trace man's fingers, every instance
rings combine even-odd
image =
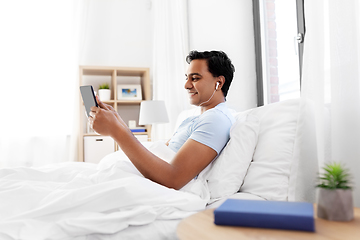
[[[101,108],[115,112],[116,112],[112,106],[104,103],[100,101],[100,100],[97,95],[96,98],[100,108]]]
[[[89,115],[91,118],[95,118],[96,116],[101,110],[100,108],[96,108],[95,111],[91,111],[89,114]]]
[[[91,118],[89,117],[88,121],[91,129],[93,129],[93,120],[94,122],[93,118]]]
[[[106,106],[107,105],[102,102],[100,100],[98,96],[96,96],[97,104],[98,102],[99,107],[104,109],[108,110],[110,109]]]
[[[107,105],[108,109],[114,112],[115,112],[114,108],[110,105]]]
[[[94,106],[89,109],[91,110],[90,114],[91,116],[91,112],[96,113],[98,113],[100,109],[97,107]]]

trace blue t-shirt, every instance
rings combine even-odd
[[[224,147],[228,141],[230,137],[230,129],[235,120],[234,118],[228,109],[225,103],[220,103],[215,107],[206,111],[202,114],[198,116],[194,116],[190,117],[183,121],[173,136],[170,140],[168,145],[173,151],[177,152],[182,146],[189,138],[201,143],[215,150],[219,154]]]

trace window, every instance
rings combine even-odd
[[[258,90],[258,106],[298,97],[300,97],[302,57],[304,36],[305,32],[303,12],[303,0],[253,0],[255,39],[257,80]]]

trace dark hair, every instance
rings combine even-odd
[[[189,54],[186,58],[187,63],[189,63],[189,65],[192,60],[199,59],[205,59],[207,62],[209,72],[215,77],[224,76],[225,80],[225,82],[223,86],[222,87],[222,91],[224,95],[224,97],[226,97],[231,83],[232,82],[235,69],[231,61],[225,53],[221,51],[209,51],[199,52],[195,50],[189,52]]]

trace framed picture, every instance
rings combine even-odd
[[[142,98],[141,85],[123,85],[121,84],[117,86],[117,99],[120,100],[142,100]]]

